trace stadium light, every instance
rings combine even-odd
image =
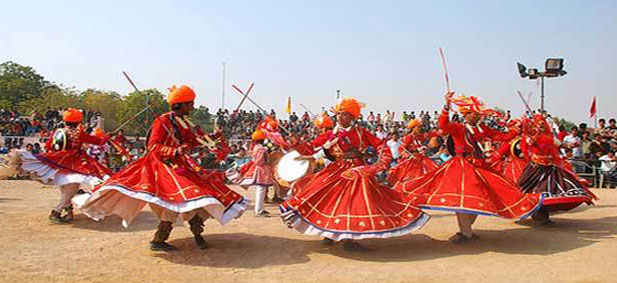
[[[539,78],[541,79],[541,111],[544,111],[544,97],[545,99],[544,90],[544,78],[550,78],[562,76],[566,75],[568,73],[563,69],[564,63],[564,58],[548,58],[545,63],[545,72],[539,72],[538,69],[534,68],[527,69],[527,67],[521,63],[517,63],[517,67],[519,74],[522,78],[528,78],[532,80]]]

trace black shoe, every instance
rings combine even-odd
[[[255,214],[255,217],[263,218],[267,218],[271,217],[270,213],[268,211],[264,210],[263,211],[259,212],[261,213]]]
[[[177,250],[177,248],[165,242],[150,242],[150,250],[155,251],[172,251]]]
[[[343,247],[344,251],[351,252],[367,252],[368,250],[367,248],[363,246],[356,242],[350,241],[346,241],[343,243]]]
[[[330,246],[334,245],[334,241],[331,239],[327,238],[323,238],[321,241],[321,245],[324,246]]]
[[[52,211],[49,217],[49,219],[52,223],[57,224],[65,224],[68,222],[63,218],[61,217],[60,213],[56,211]]]
[[[194,238],[196,243],[200,250],[201,248],[202,250],[208,248],[208,246],[204,238],[200,235],[195,235]]]
[[[555,221],[554,223],[551,219],[547,219],[543,221],[542,220],[541,225],[545,226],[550,227],[551,227],[555,226]]]

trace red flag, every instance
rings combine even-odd
[[[593,98],[590,110],[590,118],[594,117],[596,114],[596,98],[594,95],[594,98]]]

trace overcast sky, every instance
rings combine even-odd
[[[617,96],[614,92],[617,79],[617,1],[261,1],[13,1],[3,3],[0,12],[0,61],[12,61],[33,67],[49,80],[80,89],[92,88],[115,91],[124,94],[132,90],[120,73],[126,70],[139,87],[164,90],[172,84],[188,84],[198,93],[197,103],[215,109],[222,105],[222,62],[226,63],[225,107],[235,108],[241,97],[230,87],[234,82],[244,89],[249,82],[256,82],[251,96],[265,108],[283,112],[287,97],[292,96],[293,111],[302,112],[300,102],[314,111],[334,103],[337,89],[344,95],[358,98],[374,111],[433,110],[441,108],[445,88],[438,47],[444,47],[453,91],[482,97],[488,104],[521,113],[523,106],[515,91],[533,92],[532,107],[539,107],[539,83],[519,78],[515,63],[519,61],[530,67],[543,67],[547,57],[563,57],[568,74],[564,77],[548,80],[546,86],[546,104],[549,112],[577,121],[588,121],[589,106],[594,95],[598,97],[598,110],[601,117],[612,117],[617,115]],[[245,109],[255,108],[246,103]]]

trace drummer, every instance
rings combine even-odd
[[[274,184],[274,180],[272,167],[269,164],[268,150],[264,144],[266,137],[263,131],[259,129],[256,129],[251,136],[252,144],[250,152],[252,159],[250,162],[242,166],[240,170],[240,176],[231,181],[243,187],[255,186],[255,217],[270,217],[270,213],[264,209],[264,202],[268,188]]]
[[[34,178],[46,184],[50,184],[59,187],[61,194],[59,202],[52,210],[49,216],[50,222],[59,224],[73,221],[73,207],[70,202],[79,189],[89,190],[104,179],[112,175],[112,171],[92,157],[88,156],[82,148],[84,144],[104,145],[110,138],[98,128],[94,135],[87,134],[82,124],[84,114],[78,109],[70,108],[63,112],[62,119],[66,126],[55,130],[53,137],[45,145],[47,152],[40,154],[33,154],[27,151],[19,151],[22,162],[22,169],[27,172],[33,173]]]
[[[327,157],[326,159],[325,153],[322,147],[317,145],[321,143],[321,139],[323,139],[328,135],[325,133],[331,132],[334,127],[334,122],[326,112],[324,112],[314,120],[314,125],[318,132],[318,138],[314,140],[311,144],[314,148],[318,152],[312,156],[318,161],[322,161],[324,166],[328,166],[331,162]]]

